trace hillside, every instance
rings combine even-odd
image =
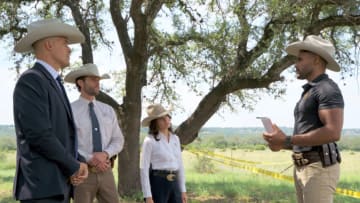
[[[13,125],[0,125],[0,136],[6,136],[15,135],[15,129]]]
[[[225,135],[229,136],[244,135],[258,135],[263,133],[264,129],[261,127],[254,127],[234,128],[224,128],[210,127],[208,128],[203,128],[200,132],[200,136],[213,135]],[[360,136],[360,128],[355,128],[357,129],[343,129],[343,131],[342,135],[347,136]],[[286,134],[290,135],[294,132],[292,128],[284,127],[280,127]]]

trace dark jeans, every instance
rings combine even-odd
[[[179,184],[177,180],[172,181],[168,181],[165,177],[150,175],[150,181],[152,196],[154,203],[181,203],[182,201],[180,189]]]

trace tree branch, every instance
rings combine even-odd
[[[286,69],[293,65],[296,58],[295,56],[288,55],[284,57],[283,57],[279,60],[278,61],[273,63],[271,67],[270,67],[265,75],[266,77],[273,78],[277,78],[277,80],[280,80],[282,78],[279,78],[281,73],[282,72]]]
[[[165,1],[160,0],[157,0],[153,1],[147,1],[149,2],[145,11],[145,15],[147,16],[147,24],[150,25],[151,25],[153,21],[157,15],[162,6],[163,6],[164,2]]]
[[[112,19],[112,21],[116,29],[118,36],[119,42],[120,42],[123,54],[125,55],[126,63],[128,63],[127,59],[129,59],[132,54],[133,50],[133,47],[130,38],[128,34],[127,24],[127,20],[124,19],[121,14],[121,9],[119,0],[110,0],[110,11]]]
[[[89,27],[85,21],[84,20],[80,11],[80,6],[77,1],[68,0],[64,0],[64,4],[70,8],[72,13],[73,18],[80,31],[84,34],[85,38],[85,42],[81,44],[82,50],[82,60],[84,64],[89,63],[93,63],[93,56],[92,52],[91,39]]]
[[[246,13],[247,9],[245,7],[247,3],[247,1],[241,1],[238,7],[239,8],[236,8],[235,12],[237,15],[238,19],[240,23],[241,28],[242,28],[240,32],[240,39],[237,47],[237,58],[236,62],[235,67],[239,67],[240,61],[248,54],[247,51],[247,47],[250,30],[250,26],[246,18]]]
[[[316,21],[307,28],[305,30],[305,35],[313,34],[317,35],[320,34],[320,31],[326,28],[331,27],[340,26],[344,27],[347,26],[351,26],[360,25],[360,15],[343,15],[339,16],[332,16]]]

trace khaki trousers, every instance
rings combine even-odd
[[[333,203],[333,195],[336,190],[336,186],[339,180],[340,172],[340,165],[337,163],[331,166],[323,168],[321,162],[317,162],[301,167],[295,166],[294,173],[294,178],[298,203]]]
[[[89,171],[88,178],[81,184],[75,187],[74,192],[74,203],[92,203],[96,197],[98,203],[118,203],[119,201],[118,193],[117,192],[114,178],[111,167],[110,169],[104,172],[96,173]]]

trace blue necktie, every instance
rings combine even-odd
[[[65,89],[63,85],[63,81],[61,77],[60,78],[60,74],[56,79],[58,83],[58,86],[61,90],[63,99],[65,100],[67,107],[68,108],[70,108],[70,104],[68,99],[67,96]],[[75,144],[74,150],[75,148],[75,158],[79,157],[78,156],[78,152],[77,154],[78,148],[78,144],[76,132],[75,131],[74,146]],[[72,118],[72,113],[71,116]],[[74,125],[75,127],[75,122]]]
[[[66,91],[63,85],[63,81],[61,77],[60,78],[60,74],[56,79],[58,83],[58,85],[61,90],[64,101],[65,101],[68,108],[70,107],[70,104],[67,96]]]
[[[93,152],[102,152],[101,135],[100,131],[99,124],[98,120],[94,111],[94,105],[91,101],[89,104],[89,112],[91,120],[92,125],[92,129],[93,147]]]
[[[56,81],[57,79],[58,85],[60,88],[64,96],[66,96],[66,92],[64,86],[63,85],[63,81],[61,77],[59,76],[61,75],[57,76]]]

